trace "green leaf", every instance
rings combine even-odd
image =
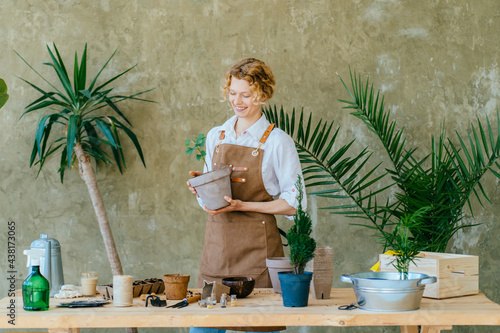
[[[0,96],[0,108],[1,108],[5,105],[9,98],[9,95],[8,94],[4,94]]]
[[[2,79],[0,79],[0,108],[1,108],[5,105],[9,98],[9,96],[7,93],[7,86],[4,80]]]
[[[76,134],[78,131],[78,127],[79,117],[76,115],[72,114],[71,116],[70,114],[67,130],[67,139],[66,143],[67,147],[66,146],[67,151],[68,167],[71,167],[72,152],[74,145],[78,143],[77,141],[76,143]]]
[[[57,60],[48,46],[47,47],[48,52],[52,60],[52,64],[48,64],[54,68],[64,89],[66,92],[66,94],[73,103],[77,102],[76,101],[75,95],[72,89],[71,84],[66,69],[57,49],[56,45],[54,43],[54,48],[58,57],[59,61]]]
[[[121,130],[123,130],[129,138],[130,138],[134,145],[144,166],[145,168],[146,166],[143,154],[142,149],[136,136],[133,132],[120,122],[114,117],[110,116],[109,118],[113,120]]]
[[[8,89],[6,84],[4,80],[0,78],[0,96],[5,94],[7,93],[7,89]]]
[[[106,100],[106,103],[119,115],[131,126],[132,126],[128,119],[124,116],[124,115],[116,106],[111,100]]]
[[[95,119],[95,122],[100,131],[102,132],[109,142],[111,142],[113,148],[117,148],[118,146],[111,132],[111,128],[110,130],[111,125],[107,122],[105,122],[99,119]]]

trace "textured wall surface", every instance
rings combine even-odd
[[[148,96],[158,104],[125,103],[122,108],[133,124],[143,146],[147,168],[143,168],[129,141],[123,143],[128,151],[128,169],[122,176],[115,167],[99,167],[98,178],[125,272],[137,279],[161,276],[165,273],[186,273],[192,275],[191,287],[195,285],[203,240],[205,215],[185,185],[188,170],[202,168],[196,161],[185,156],[184,140],[223,122],[232,113],[220,97],[221,79],[230,65],[244,57],[260,57],[273,68],[277,81],[277,92],[271,101],[288,109],[297,107],[341,125],[340,139],[343,144],[355,138],[359,148],[370,144],[374,139],[357,120],[342,110],[338,98],[348,98],[336,74],[348,79],[349,65],[364,76],[369,75],[385,96],[387,105],[400,125],[405,126],[409,145],[426,151],[432,134],[437,134],[443,120],[449,133],[464,132],[476,117],[494,116],[500,100],[499,47],[500,2],[493,0],[429,0],[415,1],[393,0],[279,0],[259,1],[157,0],[103,1],[59,0],[3,0],[0,13],[0,76],[8,83],[11,99],[0,112],[0,243],[6,244],[8,219],[16,222],[18,280],[26,278],[24,250],[43,231],[61,242],[66,283],[77,284],[80,271],[97,270],[101,283],[111,282],[111,275],[102,240],[86,187],[76,171],[69,173],[63,185],[59,181],[56,158],[48,162],[38,178],[36,168],[28,168],[37,115],[31,114],[18,121],[25,107],[39,95],[15,76],[43,85],[42,81],[15,54],[14,49],[41,73],[54,81],[54,76],[43,63],[49,60],[45,46],[55,41],[67,62],[88,43],[90,57],[88,71],[93,75],[116,48],[118,53],[110,64],[107,77],[138,63],[137,68],[114,85],[118,91],[131,92],[155,88]],[[483,208],[475,201],[475,219],[468,214],[465,220],[480,223],[479,227],[459,233],[449,247],[449,252],[480,255],[480,289],[491,299],[500,303],[500,225],[500,192],[497,179],[489,174],[483,181],[492,202]],[[339,281],[340,274],[368,270],[381,250],[370,231],[348,224],[353,221],[334,216],[316,208],[325,204],[310,197],[310,210],[314,220],[318,244],[333,246],[335,255],[335,287],[347,287]],[[499,332],[498,328],[454,328],[454,332]],[[373,332],[371,327],[327,330],[343,332]],[[7,266],[6,246],[2,245],[0,270]],[[7,282],[3,277],[0,281],[0,297],[6,296]],[[295,331],[327,332],[325,328],[302,328]],[[384,152],[375,146],[374,159],[384,158]],[[287,221],[281,219],[279,223],[287,228]],[[380,328],[380,332],[397,331]]]

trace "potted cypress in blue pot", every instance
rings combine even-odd
[[[287,233],[287,238],[289,246],[290,252],[289,256],[293,271],[283,272],[278,273],[282,291],[283,303],[285,307],[304,307],[308,305],[309,290],[312,277],[312,272],[304,272],[307,262],[313,259],[316,246],[315,240],[311,237],[312,227],[312,222],[309,214],[302,209],[302,200],[304,196],[301,177],[299,175],[296,185],[298,192],[298,207],[294,217],[294,224]]]

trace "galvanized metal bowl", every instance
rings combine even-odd
[[[342,282],[352,283],[355,294],[357,298],[358,307],[365,310],[380,311],[407,311],[419,309],[422,297],[426,284],[431,284],[436,282],[436,277],[418,273],[408,273],[407,279],[402,279],[400,273],[396,272],[361,272],[363,273],[345,274],[340,277]]]

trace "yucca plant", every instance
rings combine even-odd
[[[343,145],[338,142],[337,137],[340,129],[321,119],[314,124],[311,115],[306,119],[303,111],[297,116],[294,108],[290,115],[280,108],[268,106],[264,110],[266,117],[290,135],[295,141],[303,168],[307,187],[318,187],[312,194],[330,199],[338,203],[324,208],[335,214],[341,214],[350,217],[367,219],[368,223],[355,223],[378,231],[384,240],[385,248],[390,246],[394,228],[400,225],[402,220],[427,206],[422,223],[407,226],[411,241],[417,243],[420,250],[444,252],[449,241],[458,230],[476,225],[463,223],[465,204],[472,210],[469,198],[473,194],[483,206],[482,199],[489,200],[480,182],[482,176],[489,172],[499,178],[500,136],[500,116],[497,109],[496,126],[492,126],[487,116],[485,122],[477,119],[477,125],[472,124],[466,140],[457,133],[457,144],[447,137],[443,128],[437,137],[431,136],[431,150],[421,158],[417,157],[416,148],[407,148],[403,128],[398,129],[396,121],[390,120],[390,110],[385,109],[383,96],[375,92],[368,79],[364,82],[351,71],[351,89],[340,79],[352,100],[341,100],[352,115],[360,119],[369,131],[380,140],[388,156],[389,166],[381,166],[382,162],[374,165],[368,147],[357,153],[351,148],[354,140]],[[389,194],[395,186],[397,190],[393,197]]]
[[[9,96],[7,93],[7,86],[4,80],[2,79],[0,79],[0,108],[2,108],[5,104],[9,98]]]
[[[121,174],[126,167],[125,158],[119,133],[124,133],[132,142],[144,166],[145,164],[143,153],[137,137],[131,129],[132,125],[116,104],[126,100],[136,100],[146,102],[152,102],[136,97],[151,90],[147,90],[130,95],[114,94],[110,84],[132,70],[134,66],[100,83],[97,82],[101,74],[116,53],[115,51],[93,78],[87,83],[87,46],[86,44],[79,64],[76,51],[73,69],[73,83],[71,80],[65,65],[55,44],[53,50],[47,45],[50,62],[44,63],[55,71],[59,82],[52,84],[37,71],[20,55],[16,53],[52,90],[48,91],[24,79],[21,79],[42,95],[27,106],[22,116],[34,112],[40,112],[36,128],[34,142],[30,160],[30,166],[37,165],[39,174],[47,159],[57,153],[61,155],[58,171],[63,182],[66,170],[70,170],[76,163],[80,175],[87,187],[92,201],[106,249],[113,275],[123,275],[123,270],[114,241],[105,208],[98,186],[92,161],[108,164],[116,163]],[[111,155],[105,148],[110,149]]]

